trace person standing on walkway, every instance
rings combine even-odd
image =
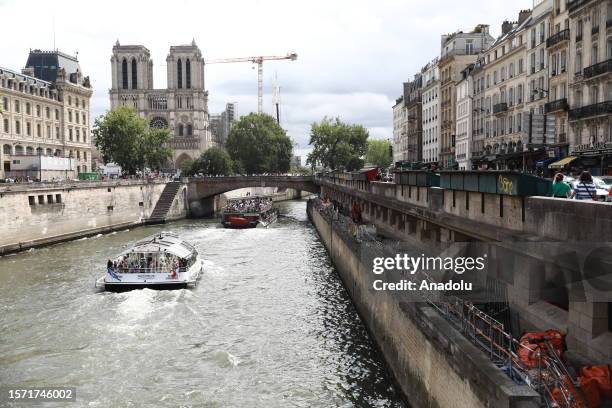
[[[556,198],[569,198],[572,192],[571,188],[568,183],[564,182],[564,175],[561,173],[557,173],[554,178],[552,186],[552,196]]]
[[[574,198],[578,200],[597,200],[596,189],[589,171],[583,171],[580,176],[579,181],[576,185],[574,192]]]

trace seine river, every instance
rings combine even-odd
[[[280,203],[281,218],[268,229],[232,230],[221,228],[217,220],[187,220],[162,226],[143,227],[56,245],[0,258],[0,385],[21,387],[74,386],[77,390],[77,402],[51,406],[119,407],[403,407],[391,382],[314,229],[306,219],[305,200]],[[122,293],[96,292],[93,281],[104,271],[106,260],[135,241],[161,230],[172,230],[195,245],[205,260],[206,269],[197,288],[173,291],[140,290]]]

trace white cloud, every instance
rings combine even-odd
[[[466,0],[459,2],[448,0],[382,0],[376,1],[350,0],[297,2],[276,0],[238,0],[227,2],[184,0],[168,1],[122,1],[116,0],[83,2],[75,0],[29,1],[27,7],[19,0],[1,0],[0,5],[3,32],[15,34],[4,41],[0,66],[19,70],[24,65],[29,48],[52,49],[54,27],[57,48],[72,55],[78,51],[82,69],[90,77],[95,90],[91,105],[94,118],[109,108],[108,91],[110,84],[110,57],[113,44],[118,38],[122,44],[143,44],[150,49],[154,63],[156,88],[166,86],[165,58],[171,45],[189,43],[194,38],[206,58],[277,55],[296,51],[299,56],[296,62],[281,61],[264,63],[265,98],[264,109],[272,114],[271,92],[272,80],[277,73],[282,92],[282,124],[298,144],[297,152],[306,153],[310,124],[326,116],[339,116],[347,122],[361,123],[370,130],[371,137],[386,139],[392,136],[392,106],[395,98],[401,94],[403,82],[439,53],[439,35],[461,29],[467,30],[479,23],[490,24],[493,35],[497,35],[503,19],[516,20],[519,10],[531,7],[531,0],[511,2],[500,0]],[[239,115],[256,110],[257,74],[250,63],[210,65],[205,71],[211,113],[221,111],[226,102],[236,101]]]

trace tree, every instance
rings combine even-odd
[[[167,129],[150,129],[146,120],[138,116],[132,108],[126,107],[118,107],[95,120],[93,132],[95,140],[95,145],[100,151],[105,163],[112,162],[117,164],[130,174],[134,174],[138,169],[143,170],[147,166],[158,169],[162,166],[165,161],[172,157],[172,150],[167,146],[171,136]]]
[[[368,142],[366,157],[366,162],[382,168],[388,168],[391,164],[393,160],[392,156],[391,147],[391,143],[387,140],[373,140]]]
[[[211,147],[202,154],[193,164],[191,168],[191,174],[201,173],[208,175],[228,175],[232,173],[232,161],[229,155],[225,150],[218,147]]]
[[[309,144],[313,146],[313,150],[308,156],[307,163],[314,167],[315,165],[320,164],[325,167],[334,170],[341,167],[348,171],[358,169],[363,166],[363,161],[362,157],[365,155],[368,136],[368,131],[361,125],[348,124],[341,122],[339,118],[332,119],[325,117],[321,122],[312,124]]]
[[[234,162],[236,171],[240,170],[249,174],[288,172],[290,166],[293,144],[291,139],[271,115],[252,113],[243,117],[233,125],[226,143],[226,147],[230,157]]]
[[[191,159],[184,159],[179,166],[181,174],[181,176],[190,176],[194,174],[193,171],[195,161]]]
[[[156,170],[160,170],[168,160],[172,158],[173,150],[168,146],[171,138],[170,130],[166,128],[161,129],[157,128],[148,128],[142,139],[142,144],[141,148],[144,164],[151,169]]]

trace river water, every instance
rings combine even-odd
[[[268,229],[232,230],[221,228],[217,220],[186,220],[162,226],[143,227],[56,245],[0,258],[0,385],[21,387],[72,386],[77,387],[77,402],[53,406],[122,407],[403,407],[366,332],[313,228],[306,218],[305,201],[278,203],[282,217]],[[93,281],[104,271],[106,260],[129,244],[161,230],[172,230],[195,245],[205,260],[206,268],[197,288],[172,291],[140,290],[122,293],[96,292]]]

